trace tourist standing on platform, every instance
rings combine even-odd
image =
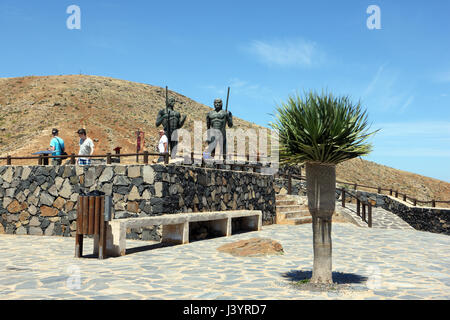
[[[53,130],[52,128],[52,134],[53,138],[51,139],[50,146],[48,149],[49,151],[53,151],[52,156],[61,156],[65,148],[63,139],[57,136],[59,132],[58,129],[54,128]],[[61,165],[63,159],[59,158],[52,158],[52,165]]]
[[[167,153],[168,151],[168,139],[166,135],[164,130],[160,130],[159,133],[160,138],[158,146],[158,150],[160,154],[163,153]],[[164,158],[166,157],[160,155],[160,156],[157,162],[160,163],[160,162],[164,162]]]
[[[94,145],[93,141],[89,138],[87,137],[86,130],[84,129],[79,129],[77,132],[79,136],[80,140],[79,143],[80,147],[78,155],[85,156],[92,155],[94,151]],[[91,163],[91,159],[89,158],[78,158],[77,163],[78,161],[78,165],[90,165]]]

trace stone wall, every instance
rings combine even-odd
[[[361,191],[357,191],[357,193],[363,201],[371,200],[375,201],[377,207],[380,207],[395,214],[410,225],[417,230],[439,233],[450,235],[450,209],[444,208],[437,208],[414,206],[392,196],[380,194]],[[355,194],[355,190],[348,190],[351,194]],[[340,198],[341,192],[337,191],[338,198]]]
[[[275,193],[273,185],[273,177],[250,172],[240,172],[215,169],[172,165],[117,165],[69,166],[0,166],[0,233],[17,234],[74,236],[76,228],[76,202],[79,194],[97,190],[113,197],[114,219],[155,215],[170,213],[246,209],[262,210],[263,214],[263,222],[267,224],[274,222],[275,210]],[[160,236],[158,228],[150,228],[145,231],[141,230],[130,230],[128,237],[150,240],[158,240]]]
[[[292,179],[291,188],[291,194],[295,195],[306,196],[306,181],[302,180]],[[287,194],[288,192],[288,181],[287,179],[279,178],[275,178],[274,181],[274,188],[276,193],[279,194]]]
[[[450,209],[413,206],[391,196],[384,196],[384,201],[383,208],[394,213],[399,216],[399,217],[417,230],[439,233],[450,235]]]

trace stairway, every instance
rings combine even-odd
[[[309,223],[312,223],[312,218],[310,214],[306,203],[304,203],[305,198],[299,196],[286,194],[282,195],[278,194],[276,197],[276,224],[291,225],[297,225]]]

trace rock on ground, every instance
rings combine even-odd
[[[260,256],[274,254],[282,254],[284,253],[282,245],[278,242],[271,239],[265,238],[253,238],[249,239],[243,240],[223,245],[216,250],[223,252],[229,253],[235,256]]]

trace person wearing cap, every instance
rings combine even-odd
[[[52,128],[52,134],[53,138],[51,139],[50,146],[48,149],[49,151],[53,151],[52,156],[60,156],[64,150],[65,148],[64,144],[64,140],[62,138],[58,137],[58,129],[54,128],[53,130]],[[52,158],[52,165],[61,165],[63,159],[59,158]]]
[[[94,145],[93,141],[89,138],[87,136],[86,130],[84,129],[79,129],[77,132],[80,138],[79,143],[80,147],[78,155],[92,155],[94,151]],[[91,159],[89,158],[78,158],[78,165],[90,165],[91,163]]]

